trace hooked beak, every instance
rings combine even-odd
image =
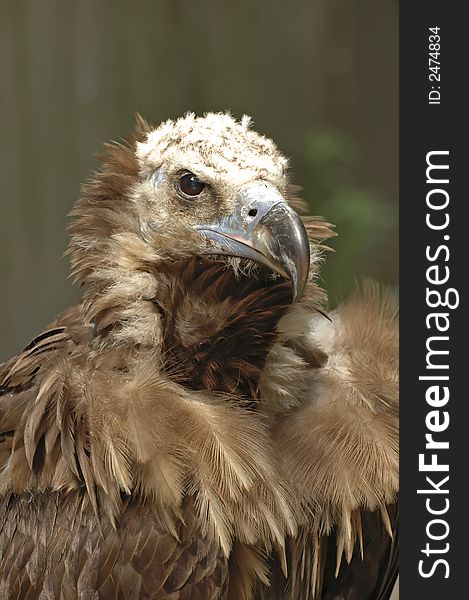
[[[310,263],[310,251],[309,242],[305,228],[299,216],[286,202],[276,188],[266,182],[257,182],[246,185],[242,189],[235,210],[215,223],[195,227],[199,233],[213,242],[212,246],[205,251],[206,254],[221,254],[250,259],[263,264],[292,282],[293,303],[302,295],[307,282]]]

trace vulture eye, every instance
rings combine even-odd
[[[179,179],[177,183],[177,188],[183,197],[193,198],[200,195],[204,189],[206,184],[201,181],[192,173],[189,172],[182,175]]]

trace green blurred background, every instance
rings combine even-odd
[[[79,294],[68,279],[68,260],[60,258],[67,245],[66,216],[78,194],[80,183],[96,165],[93,157],[104,140],[125,136],[133,126],[135,110],[154,123],[190,110],[198,112],[230,109],[234,115],[251,114],[257,130],[273,138],[291,161],[294,181],[302,185],[313,214],[322,214],[337,225],[338,238],[330,242],[337,253],[330,254],[322,275],[333,304],[362,277],[371,277],[394,284],[397,277],[397,112],[398,6],[396,0],[282,0],[238,1],[203,0],[191,3],[180,0],[125,1],[121,0],[5,0],[0,1],[0,162],[1,166],[0,269],[0,361],[20,349]]]

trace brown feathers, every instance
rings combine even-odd
[[[379,511],[381,525],[391,537],[395,527],[388,515],[388,506],[396,503],[398,488],[398,336],[396,325],[397,312],[394,300],[376,286],[368,285],[363,293],[358,293],[330,315],[331,321],[317,316],[310,325],[309,343],[325,353],[329,359],[323,366],[310,373],[306,393],[300,383],[296,385],[303,398],[303,402],[281,418],[274,427],[273,435],[296,491],[310,514],[306,528],[298,539],[290,543],[292,563],[302,562],[308,556],[309,572],[300,576],[300,580],[310,579],[312,571],[318,575],[311,578],[311,598],[315,598],[322,588],[319,576],[325,559],[322,536],[334,533],[336,552],[334,571],[338,574],[343,556],[348,563],[357,549],[363,554],[362,513]],[[291,591],[291,597],[296,598],[295,592]],[[390,538],[384,544],[390,546]]]

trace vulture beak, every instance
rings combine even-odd
[[[292,285],[293,303],[301,296],[308,279],[310,260],[310,250],[308,237],[302,221],[295,211],[288,205],[283,197],[274,186],[265,182],[256,182],[245,185],[241,190],[234,211],[221,217],[218,222],[195,227],[199,233],[214,243],[204,254],[221,254],[250,259],[263,264],[282,276],[290,280]]]

